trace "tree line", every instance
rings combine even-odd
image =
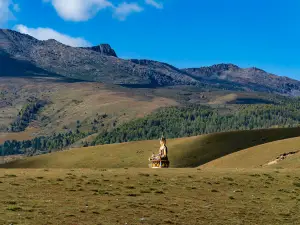
[[[264,128],[279,127],[295,127],[300,125],[300,105],[298,102],[293,104],[277,105],[259,105],[243,106],[238,110],[228,112],[206,106],[202,106],[174,107],[163,109],[144,118],[141,118],[120,126],[110,132],[105,132],[98,135],[95,139],[92,145],[96,145],[134,141],[159,138],[162,133],[166,134],[170,138],[184,137],[219,132],[239,130],[248,130]]]
[[[31,140],[19,141],[14,140],[10,141],[5,141],[4,145],[0,145],[0,152],[5,155],[24,154],[28,156],[31,156],[39,154],[48,153],[54,151],[61,150],[67,147],[81,139],[89,135],[90,133],[81,132],[77,129],[75,132],[69,131],[64,133],[54,134],[51,136],[46,137],[44,136],[37,137]]]

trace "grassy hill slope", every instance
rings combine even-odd
[[[300,154],[298,153],[296,154],[285,159],[286,160],[281,161],[277,164],[275,164],[269,167],[278,168],[284,168],[299,169],[300,167]],[[300,139],[296,140],[298,141],[298,145],[299,147]],[[298,150],[300,149],[298,146]]]
[[[264,167],[268,167],[281,168],[279,167],[288,168],[300,168],[300,157],[299,153],[289,156],[285,159],[271,165],[267,165],[268,163],[273,161],[282,154],[291,152],[295,152],[300,150],[300,137],[296,137],[283,140],[280,140],[256,146],[237,152],[215,160],[206,164],[201,167],[204,168],[247,168]]]
[[[54,133],[64,132],[66,129],[76,130],[79,120],[80,124],[80,131],[92,131],[93,126],[100,130],[110,126],[114,123],[122,123],[138,117],[142,117],[161,107],[165,107],[178,105],[176,100],[169,98],[144,90],[142,95],[139,90],[124,88],[117,86],[109,86],[98,83],[88,82],[78,82],[74,83],[68,82],[59,82],[58,80],[33,78],[32,79],[18,78],[0,78],[0,143],[13,139],[18,140],[29,139],[23,137],[24,133],[15,133],[11,135],[7,135],[7,128],[15,121],[24,105],[28,104],[28,99],[35,98],[50,101],[39,113],[35,121],[31,121],[30,125],[38,128],[37,134],[48,136]],[[108,116],[104,119],[98,119],[104,114]],[[129,109],[128,105],[132,106]]]
[[[147,167],[147,160],[152,152],[157,152],[159,147],[158,140],[151,140],[118,144],[104,145],[92,147],[75,149],[32,157],[6,164],[5,167],[10,168],[103,168],[108,167],[112,168],[133,167]],[[246,131],[227,132],[198,136],[185,138],[173,139],[168,140],[169,154],[169,158],[171,162],[171,167],[195,167],[206,163],[231,153],[247,148],[261,144],[287,138],[300,136],[300,128],[282,128],[278,129],[269,129]]]

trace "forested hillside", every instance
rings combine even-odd
[[[142,140],[156,139],[163,133],[169,138],[185,137],[218,132],[240,130],[248,130],[264,128],[281,127],[296,127],[300,125],[300,104],[297,99],[287,103],[276,105],[243,105],[234,110],[227,108],[213,108],[208,106],[198,105],[192,105],[184,107],[170,107],[159,110],[143,118],[137,119],[119,126],[110,131],[100,133],[90,145],[97,145]],[[69,146],[79,140],[91,134],[92,133],[83,133],[78,130],[74,132],[70,131],[66,133],[55,134],[49,137],[38,137],[32,140],[26,141],[6,141],[0,148],[6,155],[13,154],[22,154],[33,155],[63,149]],[[81,143],[86,146],[89,143]]]
[[[219,109],[215,109],[205,106],[173,107],[164,109],[143,118],[139,119],[123,125],[110,132],[106,132],[99,135],[95,140],[93,144],[106,144],[118,142],[123,142],[157,138],[163,133],[170,138],[184,137],[210,133],[238,130],[247,130],[263,128],[280,127],[295,127],[300,125],[300,103],[295,102],[282,105],[260,105],[242,106],[238,111],[224,113]]]
[[[54,150],[60,150],[65,148],[75,142],[89,135],[89,133],[79,132],[78,130],[75,132],[70,131],[65,133],[54,134],[48,137],[40,136],[42,137],[37,137],[31,140],[21,141],[12,140],[14,141],[7,141],[2,145],[0,146],[0,150],[4,152],[5,155],[24,154],[30,156],[38,154],[48,153]]]

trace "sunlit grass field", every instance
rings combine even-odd
[[[261,167],[282,168],[300,168],[300,137],[294,137],[296,138],[291,138],[272,142],[260,145],[255,146],[217,159],[206,164],[201,167],[204,168],[257,168]],[[296,154],[291,155],[287,156],[284,160],[278,162],[270,165],[267,164],[273,161],[282,154],[291,152],[296,152]]]

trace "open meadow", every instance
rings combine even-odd
[[[299,213],[300,207],[300,172],[296,170],[256,169],[217,169],[213,170],[189,169],[147,169],[122,168],[118,169],[0,169],[0,178],[1,200],[0,224],[45,225],[55,224],[85,225],[118,224],[223,224],[297,224],[300,219]]]
[[[298,224],[300,217],[298,213],[300,209],[300,171],[296,170],[300,156],[296,154],[286,159],[290,163],[284,164],[285,160],[276,165],[262,167],[258,165],[271,161],[278,155],[293,150],[299,142],[298,133],[300,128],[287,128],[249,131],[229,132],[186,138],[172,139],[168,140],[170,165],[179,168],[159,169],[146,168],[150,154],[157,151],[158,141],[142,141],[82,148],[25,158],[7,163],[0,171],[0,208],[0,224],[45,225],[55,225],[66,224],[71,225],[158,224],[218,224],[222,225],[227,224]],[[223,159],[227,166],[223,167],[216,162]],[[262,158],[256,151],[263,153]],[[254,146],[247,150],[240,150]],[[279,146],[273,148],[269,146]]]

